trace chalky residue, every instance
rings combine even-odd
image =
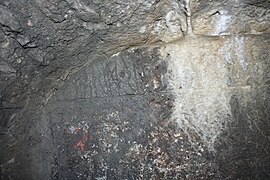
[[[213,35],[219,35],[223,34],[227,31],[230,26],[232,22],[232,16],[227,13],[229,12],[225,11],[219,11],[219,15],[214,28],[214,31]]]
[[[223,132],[231,118],[231,113],[229,101],[230,101],[230,91],[227,90],[226,80],[227,70],[225,66],[226,63],[214,53],[217,45],[219,44],[204,42],[203,46],[195,40],[190,39],[187,41],[180,44],[182,45],[175,44],[173,45],[169,45],[162,50],[169,63],[167,78],[169,83],[169,87],[175,97],[174,106],[174,111],[171,118],[176,121],[181,129],[188,135],[191,143],[193,143],[194,138],[193,133],[200,137],[210,150],[214,150],[214,144],[218,136]]]
[[[249,64],[248,63],[246,60],[245,53],[245,38],[242,36],[236,36],[233,38],[231,38],[225,41],[224,45],[222,47],[219,51],[225,58],[228,64],[234,64],[239,65],[241,66],[243,70],[245,70],[247,69]]]
[[[247,69],[248,65],[248,64],[245,59],[245,46],[244,37],[236,36],[235,39],[235,43],[234,41],[236,49],[236,50],[235,54],[236,53],[239,63],[245,71]]]

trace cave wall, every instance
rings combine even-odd
[[[270,6],[269,1],[195,1],[160,1],[156,0],[140,1],[92,1],[86,0],[40,1],[15,0],[17,1],[0,1],[0,41],[1,45],[0,84],[1,99],[0,124],[0,175],[1,179],[268,179],[270,175],[269,142],[270,99],[269,80],[269,57]]]

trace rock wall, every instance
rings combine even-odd
[[[269,137],[270,105],[269,63],[270,29],[270,5],[268,1],[223,1],[177,0],[161,1],[157,0],[139,1],[101,1],[75,0],[53,1],[4,0],[0,2],[0,41],[1,45],[0,58],[0,109],[0,175],[1,179],[269,179],[270,175]]]

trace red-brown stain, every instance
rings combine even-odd
[[[82,136],[73,147],[79,151],[83,152],[84,151],[86,150],[87,144],[87,143],[90,138],[88,131],[89,130],[84,128],[71,126],[70,128],[67,128],[67,133],[70,134],[74,134],[76,135],[81,134],[80,131],[81,133],[82,131]]]
[[[74,147],[75,148],[82,152],[85,151],[87,143],[87,142],[89,139],[89,135],[87,130],[83,130],[83,135],[82,139],[79,140]]]

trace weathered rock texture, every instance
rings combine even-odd
[[[2,0],[0,4],[0,137],[0,179],[7,179],[243,179],[270,179],[270,173],[270,66],[269,58],[270,40],[270,1],[229,1],[171,0],[165,1],[153,0],[141,1],[55,0],[38,0],[34,1],[22,0]]]

